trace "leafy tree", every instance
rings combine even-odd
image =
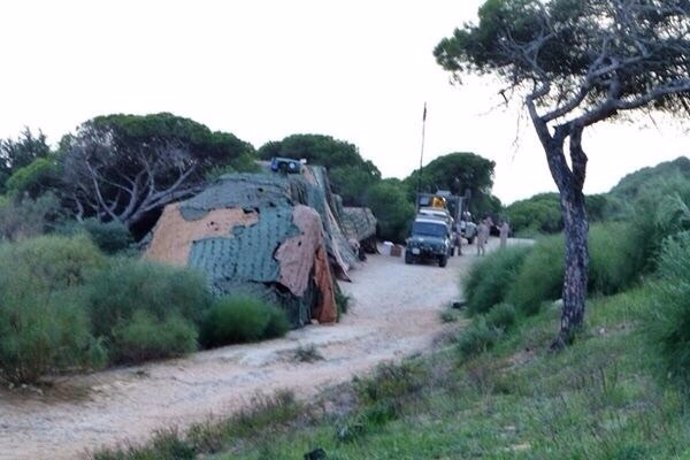
[[[362,206],[367,188],[381,179],[381,173],[371,161],[362,159],[356,146],[347,142],[335,139],[330,136],[313,134],[296,134],[287,137],[280,141],[269,142],[259,148],[257,154],[262,160],[269,160],[274,157],[286,157],[300,159],[306,159],[308,163],[326,167],[329,172],[329,176],[334,192],[342,196],[344,206]]]
[[[40,130],[36,137],[27,126],[22,132],[17,140],[8,139],[0,140],[0,187],[4,187],[5,181],[15,172],[19,169],[27,166],[35,160],[48,157],[51,152],[50,148],[46,142],[46,137]]]
[[[494,200],[491,196],[493,181],[495,162],[469,152],[456,152],[436,158],[420,170],[416,170],[403,181],[413,197],[418,189],[423,192],[435,192],[439,190],[448,190],[455,194],[463,195],[467,192],[471,198],[470,203],[470,210],[476,215],[490,214],[496,210],[492,204]]]
[[[51,156],[38,158],[26,166],[16,169],[12,175],[8,178],[5,184],[7,192],[16,197],[27,197],[35,199],[49,191],[55,191],[60,186],[60,173],[58,163],[54,155],[49,155]]]
[[[0,241],[17,241],[41,235],[45,233],[63,218],[59,199],[53,194],[48,192],[35,199],[29,198],[19,199],[4,197],[0,197]]]
[[[413,203],[408,199],[405,188],[401,182],[397,179],[384,179],[371,187],[368,191],[366,199],[366,204],[377,218],[379,227],[378,232],[380,239],[389,240],[395,242],[403,242],[407,236],[411,221],[414,217],[415,208]]]
[[[537,232],[550,234],[560,232],[563,228],[563,223],[560,209],[558,193],[544,193],[538,194],[528,199],[517,201],[506,207],[505,212],[514,232]]]
[[[206,174],[217,167],[245,163],[248,156],[253,155],[253,147],[228,133],[212,132],[205,126],[194,121],[167,113],[143,116],[118,114],[97,117],[82,124],[75,135],[64,138],[60,148],[65,151],[61,158],[65,194],[80,220],[91,216],[103,222],[115,220],[131,227],[150,213],[173,201],[187,197],[200,190],[206,181]]]
[[[507,86],[502,93],[505,97],[521,96],[544,150],[551,174],[559,190],[566,240],[563,304],[559,332],[552,345],[555,350],[571,342],[584,320],[588,262],[587,237],[588,226],[583,189],[586,173],[587,158],[582,141],[584,130],[595,123],[620,118],[629,111],[645,112],[658,110],[673,114],[688,113],[690,98],[690,1],[680,0],[487,0],[479,10],[479,25],[466,24],[437,45],[433,53],[441,66],[459,77],[466,72],[497,75]]]

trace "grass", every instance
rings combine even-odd
[[[659,373],[658,353],[647,345],[643,320],[650,305],[650,290],[639,288],[616,296],[596,299],[588,305],[587,325],[576,343],[557,355],[546,351],[558,327],[559,310],[547,307],[541,313],[515,321],[486,351],[482,350],[460,359],[457,342],[428,356],[383,365],[370,375],[357,378],[350,384],[303,406],[291,399],[277,403],[257,402],[256,410],[224,421],[198,426],[187,433],[177,433],[176,439],[191,443],[195,456],[213,454],[213,459],[278,459],[303,458],[306,453],[323,450],[329,459],[407,459],[442,458],[540,459],[545,458],[584,459],[656,459],[690,457],[690,402],[685,391]],[[98,458],[143,458],[131,455],[124,457],[102,457]],[[499,316],[503,318],[510,316],[504,310]],[[233,428],[239,420],[243,429]]]

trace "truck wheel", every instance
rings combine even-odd
[[[448,260],[448,256],[446,255],[442,255],[444,256],[440,256],[439,261],[439,267],[446,267]]]
[[[413,257],[410,253],[406,252],[405,251],[405,256],[404,258],[405,264],[411,264],[414,262],[414,258]]]

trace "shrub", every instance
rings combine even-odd
[[[198,332],[191,322],[180,317],[173,315],[163,320],[158,320],[145,310],[136,310],[129,321],[124,321],[115,327],[112,334],[113,338],[113,348],[115,355],[111,358],[116,362],[130,362],[135,363],[149,360],[181,356],[196,350]]]
[[[74,286],[82,285],[87,274],[104,266],[107,260],[94,244],[85,236],[68,237],[50,235],[27,240],[18,244],[1,246],[0,251],[0,270],[7,271],[7,279],[11,279],[14,274],[20,273],[31,278],[33,285],[31,289],[48,292]]]
[[[541,239],[536,243],[523,262],[519,273],[512,284],[505,300],[514,305],[518,311],[526,315],[533,315],[538,313],[543,302],[560,298],[563,284],[564,264],[564,247],[562,236],[552,236]]]
[[[358,395],[365,404],[370,404],[387,400],[396,401],[415,395],[422,389],[428,376],[421,362],[412,360],[408,360],[399,364],[387,362],[378,365],[375,370],[373,376],[362,379],[355,379],[354,383],[355,389]]]
[[[653,289],[651,317],[647,319],[650,342],[654,345],[659,347],[667,370],[674,376],[686,384],[690,383],[690,310],[688,306],[690,299],[690,232],[683,232],[677,236],[669,239],[664,242],[659,260],[658,274],[661,280],[654,284]]]
[[[642,269],[643,259],[641,246],[637,244],[629,223],[608,223],[603,225],[593,225],[589,233],[589,243],[590,261],[588,277],[590,292],[596,292],[606,295],[614,294],[631,286]]]
[[[89,312],[94,332],[97,336],[112,337],[114,328],[131,319],[136,311],[141,310],[148,312],[156,321],[162,321],[171,316],[179,316],[199,326],[211,303],[211,297],[206,285],[205,278],[199,273],[186,269],[169,266],[144,260],[118,258],[111,261],[109,266],[95,274],[89,279],[88,288],[89,293],[88,300]]]
[[[505,303],[501,303],[492,307],[486,316],[486,321],[488,326],[504,331],[508,330],[517,322],[517,314],[515,308],[511,304]]]
[[[6,279],[7,272],[3,271],[0,275],[0,291],[3,299],[0,305],[0,375],[11,382],[22,383],[35,382],[46,373],[57,372],[76,366],[98,367],[103,364],[98,353],[98,345],[92,338],[84,308],[75,289],[50,293],[34,288],[34,281],[23,271],[14,274],[11,280]]]
[[[282,335],[290,328],[284,312],[276,307],[260,299],[243,295],[237,296],[228,296],[217,300],[212,306],[203,322],[200,335],[202,344],[207,347],[213,347],[236,343],[250,342]]]
[[[464,290],[469,314],[479,314],[487,312],[495,305],[503,301],[517,276],[524,260],[530,250],[529,246],[512,246],[489,254],[473,266],[468,276],[464,280]]]
[[[134,242],[134,239],[126,226],[120,222],[116,221],[111,221],[104,224],[96,219],[86,219],[83,224],[84,229],[88,232],[95,244],[106,254],[114,254],[129,249]]]
[[[57,372],[76,365],[99,365],[98,342],[91,336],[81,288],[87,272],[94,270],[104,262],[103,256],[87,238],[73,238],[47,236],[0,247],[0,360],[0,371],[7,379],[17,382],[32,382],[48,372]]]
[[[36,237],[51,229],[60,218],[61,210],[59,199],[53,193],[47,193],[35,199],[27,198],[20,199],[18,198],[2,200],[0,204],[0,238],[9,241],[19,241],[28,238]]]
[[[551,233],[555,233],[559,232],[563,229],[563,225],[560,207],[559,197],[557,193],[545,193],[535,195],[527,199],[514,202],[505,209],[508,219],[511,223],[513,231],[520,234]]]
[[[492,348],[501,336],[501,331],[495,327],[489,324],[483,316],[478,316],[473,321],[468,328],[462,331],[458,341],[458,350],[462,358],[469,358],[482,353]]]

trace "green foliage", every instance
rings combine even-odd
[[[511,286],[506,298],[507,302],[515,306],[520,313],[527,315],[533,315],[539,312],[542,302],[561,298],[563,284],[564,262],[564,246],[562,236],[551,236],[540,239],[526,257],[518,274]]]
[[[607,194],[597,194],[593,195],[585,195],[585,204],[588,220],[591,223],[603,221],[609,219],[608,210],[610,206],[608,196]]]
[[[493,306],[485,316],[486,322],[489,327],[503,331],[507,331],[515,325],[517,321],[517,313],[515,309],[511,304],[504,302]]]
[[[75,135],[65,139],[61,147],[64,151],[60,156],[62,175],[61,191],[73,204],[75,212],[85,218],[94,217],[101,219],[105,211],[107,220],[118,219],[130,228],[146,222],[145,217],[168,203],[191,195],[206,183],[206,175],[215,168],[229,166],[238,168],[249,163],[254,151],[252,146],[229,133],[213,132],[203,125],[192,120],[167,113],[160,113],[142,116],[118,114],[96,117],[82,124]]]
[[[0,246],[0,256],[6,261],[2,265],[8,269],[7,279],[11,282],[13,273],[25,275],[33,284],[35,290],[42,292],[50,292],[82,285],[89,274],[105,265],[106,259],[94,244],[86,236],[67,237],[50,235],[27,240],[17,244]]]
[[[283,335],[289,330],[289,324],[284,312],[278,308],[258,298],[241,295],[219,298],[212,306],[202,324],[200,338],[202,344],[206,347],[214,347],[237,343],[251,342]]]
[[[504,300],[520,271],[521,267],[531,248],[527,246],[511,246],[499,251],[491,252],[484,258],[473,265],[468,275],[463,281],[463,289],[467,303],[468,311],[471,315],[485,313],[489,311],[492,307]]]
[[[111,261],[109,266],[89,277],[87,303],[94,336],[105,338],[111,358],[117,362],[124,360],[131,361],[138,355],[145,359],[156,354],[148,351],[146,347],[158,345],[152,337],[152,344],[147,344],[145,334],[147,330],[157,330],[161,341],[168,343],[174,340],[180,340],[179,348],[172,347],[169,357],[191,350],[192,334],[191,327],[200,325],[211,303],[211,296],[207,289],[204,277],[196,272],[143,260],[120,258]],[[129,352],[130,348],[137,344],[138,339],[142,350]]]
[[[36,159],[26,166],[16,169],[13,173],[7,180],[5,184],[8,193],[21,197],[25,196],[35,199],[49,190],[56,187],[59,182],[59,168],[56,159],[52,157],[42,157]]]
[[[462,359],[467,359],[480,354],[489,350],[496,344],[502,334],[501,330],[488,322],[484,316],[477,316],[466,329],[461,332],[457,342],[457,348]]]
[[[471,194],[470,211],[476,215],[489,214],[494,211],[490,194],[493,181],[495,162],[469,152],[456,152],[441,156],[431,161],[428,165],[424,166],[421,172],[421,191],[434,193],[439,189],[448,190],[458,195],[464,195],[467,190]],[[420,177],[420,171],[416,170],[404,180],[405,187],[413,194],[417,191]]]
[[[25,128],[16,140],[10,139],[0,139],[0,176],[6,179],[22,168],[29,166],[35,160],[48,157],[51,153],[44,134],[40,130],[37,136],[33,134],[29,128]],[[4,190],[5,185],[5,181],[0,182],[0,189]]]
[[[590,228],[589,237],[589,247],[590,259],[588,281],[588,291],[607,295],[614,294],[630,287],[638,278],[643,268],[644,261],[642,252],[643,248],[636,239],[636,235],[630,223],[611,223],[594,225]]]
[[[50,192],[35,199],[18,197],[0,201],[0,235],[3,240],[12,242],[41,235],[55,226],[60,219],[62,210],[58,198]]]
[[[563,228],[559,196],[555,193],[538,194],[528,199],[517,201],[506,207],[505,212],[511,225],[511,227],[514,233],[525,235],[533,235],[537,233],[551,234],[560,232]]]
[[[687,458],[690,439],[687,396],[665,379],[653,378],[659,357],[657,348],[642,340],[649,323],[639,321],[640,313],[652,308],[649,293],[638,290],[592,301],[586,334],[572,346],[558,353],[546,352],[559,318],[554,310],[521,321],[505,339],[493,346],[478,346],[473,349],[487,352],[458,363],[456,350],[441,349],[414,359],[412,372],[392,367],[381,380],[367,376],[353,381],[353,386],[343,385],[305,405],[275,401],[253,403],[242,415],[195,424],[187,434],[173,432],[158,452],[151,449],[152,443],[138,449],[139,456],[126,449],[118,456],[97,458],[164,458],[169,445],[185,445],[194,449],[195,456],[244,460],[301,458],[318,445],[333,459],[517,458],[618,459],[655,458]],[[489,342],[499,331],[488,329]]]
[[[612,198],[627,202],[634,202],[642,196],[647,195],[657,187],[660,183],[664,183],[678,179],[687,181],[690,177],[690,158],[684,157],[680,157],[675,160],[667,162],[663,162],[653,167],[646,167],[627,175],[620,180],[617,185],[612,188],[609,194]]]
[[[357,394],[366,403],[374,403],[387,400],[394,401],[400,401],[411,396],[415,396],[423,387],[427,374],[424,367],[420,362],[412,360],[408,360],[398,364],[391,362],[386,362],[377,366],[372,377],[361,379],[355,379],[353,383]]]
[[[630,232],[635,248],[634,254],[635,264],[642,267],[643,272],[653,272],[656,266],[657,256],[661,248],[661,242],[666,238],[679,232],[690,229],[690,212],[687,207],[690,202],[690,183],[677,172],[674,174],[662,176],[657,180],[650,179],[645,185],[644,189],[637,192],[636,197],[617,217],[631,222]]]
[[[149,312],[142,309],[137,309],[128,321],[120,321],[112,330],[112,360],[119,363],[137,363],[150,360],[181,356],[196,350],[198,332],[193,323],[176,315],[169,315],[161,320],[155,317]]]
[[[408,200],[403,186],[397,179],[385,179],[374,185],[368,191],[366,200],[366,204],[372,211],[378,221],[378,235],[381,239],[400,243],[404,241],[408,235],[410,223],[414,217],[415,209],[414,204]]]
[[[71,238],[50,236],[25,241],[19,244],[0,246],[0,351],[0,376],[14,382],[34,382],[46,373],[59,371],[74,366],[99,366],[102,362],[98,342],[92,338],[80,288],[89,272],[103,265],[104,257],[86,237]]]
[[[338,315],[347,314],[348,310],[351,303],[351,297],[345,294],[336,283],[335,290],[335,300],[338,311]]]
[[[89,332],[88,322],[83,306],[74,300],[71,296],[60,293],[35,292],[32,288],[31,280],[23,274],[13,274],[11,282],[15,285],[9,288],[3,272],[0,289],[4,299],[0,307],[0,377],[16,383],[34,383],[46,373],[59,371],[75,366],[96,366],[100,365],[95,354],[91,354],[91,347],[94,343]]]
[[[119,221],[101,222],[93,217],[83,222],[83,226],[97,246],[106,254],[116,254],[119,252],[125,251],[130,248],[134,241],[133,237],[127,227]]]
[[[649,326],[647,330],[652,345],[659,348],[667,370],[676,378],[686,385],[690,385],[690,310],[688,306],[690,302],[690,232],[684,232],[668,239],[663,244],[659,260],[658,274],[659,280],[654,284],[653,293],[653,307],[647,320]]]
[[[347,142],[335,139],[330,136],[311,134],[297,134],[286,137],[281,141],[269,142],[258,149],[257,154],[262,160],[269,160],[275,157],[285,157],[297,159],[306,159],[309,164],[321,166],[327,168],[334,192],[342,196],[344,206],[361,206],[367,189],[381,179],[381,173],[371,161],[362,158],[356,146]]]

